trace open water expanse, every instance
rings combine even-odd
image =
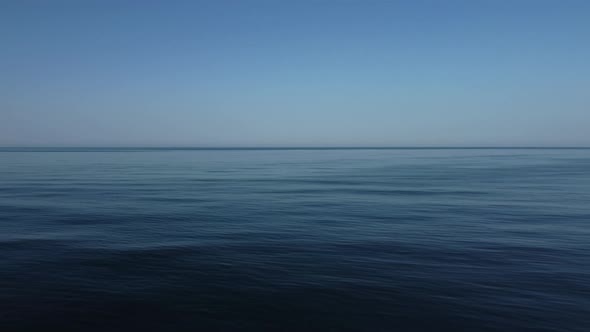
[[[0,150],[0,331],[489,331],[590,331],[590,149],[87,149],[28,149],[4,148]]]

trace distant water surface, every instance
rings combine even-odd
[[[577,331],[590,332],[590,149],[270,149],[188,150],[166,149],[6,149],[0,149],[0,331]]]

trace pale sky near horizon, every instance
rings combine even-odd
[[[66,1],[0,0],[0,146],[469,146],[590,146],[590,1],[560,0],[485,1],[481,0],[418,1],[324,0],[270,1],[228,0],[206,1]]]

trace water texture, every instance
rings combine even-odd
[[[0,149],[0,331],[548,331],[590,331],[590,149],[199,149]]]

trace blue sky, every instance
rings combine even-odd
[[[227,1],[56,1],[6,0],[0,3],[0,146],[590,146],[590,1],[503,1],[373,1],[369,0]]]

